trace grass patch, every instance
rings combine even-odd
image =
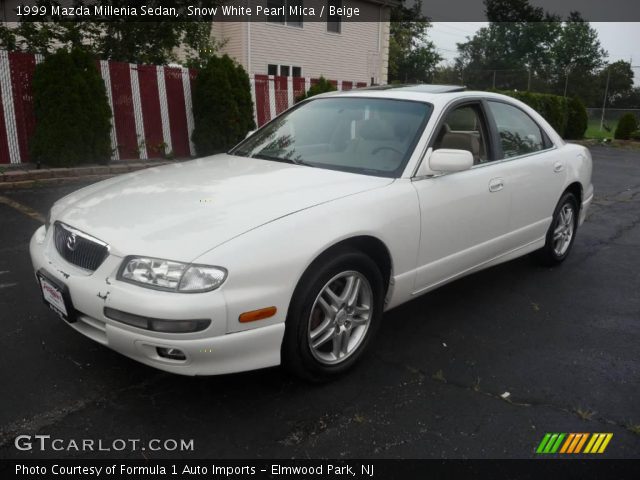
[[[585,133],[585,138],[601,140],[607,138],[613,139],[615,130],[617,125],[617,121],[613,121],[605,122],[605,124],[610,130],[608,131],[605,129],[600,130],[600,120],[593,119],[589,121],[587,129]]]

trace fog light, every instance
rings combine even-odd
[[[156,347],[157,354],[161,357],[173,360],[186,360],[185,354],[180,350],[176,348],[170,347]]]

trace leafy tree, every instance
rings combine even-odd
[[[601,71],[598,76],[598,83],[600,87],[600,92],[607,90],[607,105],[613,103],[616,99],[620,98],[631,91],[633,86],[634,73],[629,62],[620,60],[609,65]],[[607,76],[609,80],[607,89]],[[602,93],[599,99],[602,100]]]
[[[615,139],[629,140],[631,136],[638,128],[638,121],[633,113],[627,113],[621,116],[615,131],[614,136]]]
[[[597,71],[604,66],[607,53],[601,46],[596,30],[587,22],[583,20],[578,12],[572,12],[567,20],[563,25],[558,38],[551,51],[553,65],[550,74],[556,93],[564,94],[566,89],[566,94],[580,97],[590,104],[594,102],[594,96],[598,96],[593,87],[596,83]]]
[[[65,18],[49,15],[21,22],[12,32],[13,38],[0,30],[0,46],[12,46],[16,49],[33,53],[49,54],[61,47],[72,48],[82,48],[104,59],[136,63],[166,64],[177,60],[177,47],[184,47],[187,61],[194,61],[202,55],[208,58],[220,45],[211,36],[211,18],[203,17],[194,21],[176,22],[173,16],[159,16],[148,22],[135,22],[136,17],[123,17],[118,19],[97,17],[85,17],[81,20],[69,21]],[[183,11],[189,6],[205,7],[219,4],[222,0],[176,0],[169,5]],[[100,5],[118,7],[133,6],[129,0],[102,0]],[[151,8],[168,4],[162,0],[147,0],[144,5]],[[75,0],[73,5],[78,6],[93,3],[86,0]],[[52,4],[46,0],[37,0],[36,5]],[[12,45],[11,38],[16,39]]]
[[[195,83],[192,96],[193,100],[194,126],[192,138],[199,156],[209,155],[225,151],[243,139],[249,131],[254,128],[253,115],[253,106],[251,100],[249,78],[244,70],[226,55],[222,57],[211,57],[206,66],[198,72]]]
[[[447,65],[441,65],[437,67],[434,74],[433,83],[439,84],[460,85],[462,84],[462,80],[461,71],[456,68],[455,64],[451,64]]]
[[[392,9],[391,14],[389,49],[389,81],[406,83],[415,82],[428,82],[432,81],[436,66],[443,59],[437,52],[433,42],[428,40],[428,29],[430,25],[427,18],[421,13],[422,0],[418,0],[410,7],[401,5]]]
[[[475,88],[488,88],[494,86],[501,88],[529,89],[534,91],[565,95],[578,96],[589,104],[598,92],[597,73],[604,66],[607,53],[601,47],[596,31],[576,12],[572,12],[564,23],[558,16],[550,14],[539,7],[530,6],[529,0],[485,0],[486,13],[490,22],[489,26],[479,30],[474,37],[458,45],[459,53],[455,66],[464,73],[464,83]]]
[[[34,103],[36,126],[34,135],[30,143],[32,158],[35,162],[55,166],[70,166],[79,164],[96,162],[101,163],[108,161],[111,155],[110,132],[111,111],[107,99],[106,88],[92,56],[80,49],[67,50],[61,49],[49,56],[36,68],[33,81]]]
[[[635,87],[631,89],[622,93],[618,96],[612,99],[610,105],[611,108],[629,108],[640,109],[640,87]]]
[[[15,29],[11,29],[4,25],[0,24],[0,49],[8,50],[9,51],[13,51],[17,49],[16,36],[14,30]]]
[[[529,85],[529,72],[534,76],[537,72],[541,73],[548,70],[550,62],[549,53],[559,33],[559,18],[544,12],[543,8],[530,6],[527,0],[485,0],[485,10],[490,23],[488,27],[481,28],[468,42],[458,43],[459,56],[456,60],[456,68],[464,73],[464,83],[475,88],[486,88],[493,85],[494,73],[500,75],[499,88],[527,89]],[[535,88],[540,91],[545,88]]]

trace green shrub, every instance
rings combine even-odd
[[[568,119],[568,100],[563,97],[555,95],[528,92],[512,91],[498,92],[517,99],[528,105],[538,112],[560,135],[564,137]]]
[[[52,166],[71,166],[83,163],[106,163],[111,156],[110,128],[111,110],[109,106],[105,86],[93,57],[79,48],[69,51],[62,49],[49,56],[36,67],[33,82],[34,104],[36,123],[34,135],[30,142],[31,155],[32,161]]]
[[[564,138],[574,140],[583,138],[588,126],[588,115],[585,106],[579,98],[573,97],[569,99],[567,106],[568,110],[567,118],[567,122],[564,134]]]
[[[335,91],[337,90],[335,86],[328,80],[321,75],[317,83],[311,86],[305,95],[298,97],[297,101],[301,101],[307,98],[320,94]]]
[[[619,121],[614,134],[615,139],[629,140],[631,136],[634,131],[638,130],[638,121],[633,113],[626,113],[620,117]]]
[[[640,130],[635,130],[637,131],[632,132],[630,137],[631,137],[632,140],[640,141]]]
[[[192,140],[196,148],[198,155],[203,156],[225,151],[243,139],[249,131],[255,128],[253,117],[253,104],[251,98],[249,77],[241,66],[236,64],[231,58],[226,55],[222,57],[211,57],[205,67],[198,72],[193,90],[192,99],[194,119],[194,130],[192,134]]]

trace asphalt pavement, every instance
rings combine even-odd
[[[601,147],[593,149],[596,198],[567,261],[561,267],[543,268],[525,257],[464,278],[387,313],[370,355],[354,371],[332,383],[313,386],[291,378],[278,368],[226,376],[191,378],[163,373],[137,363],[107,349],[69,328],[42,303],[29,262],[28,240],[53,201],[78,188],[81,184],[1,192],[10,202],[0,202],[0,390],[0,458],[92,457],[156,458],[532,458],[545,432],[613,432],[613,437],[602,458],[640,458],[640,152]],[[69,441],[95,438],[112,447],[115,439],[193,440],[193,451],[133,451],[17,450],[15,436],[38,434]],[[29,208],[17,210],[15,203]]]

